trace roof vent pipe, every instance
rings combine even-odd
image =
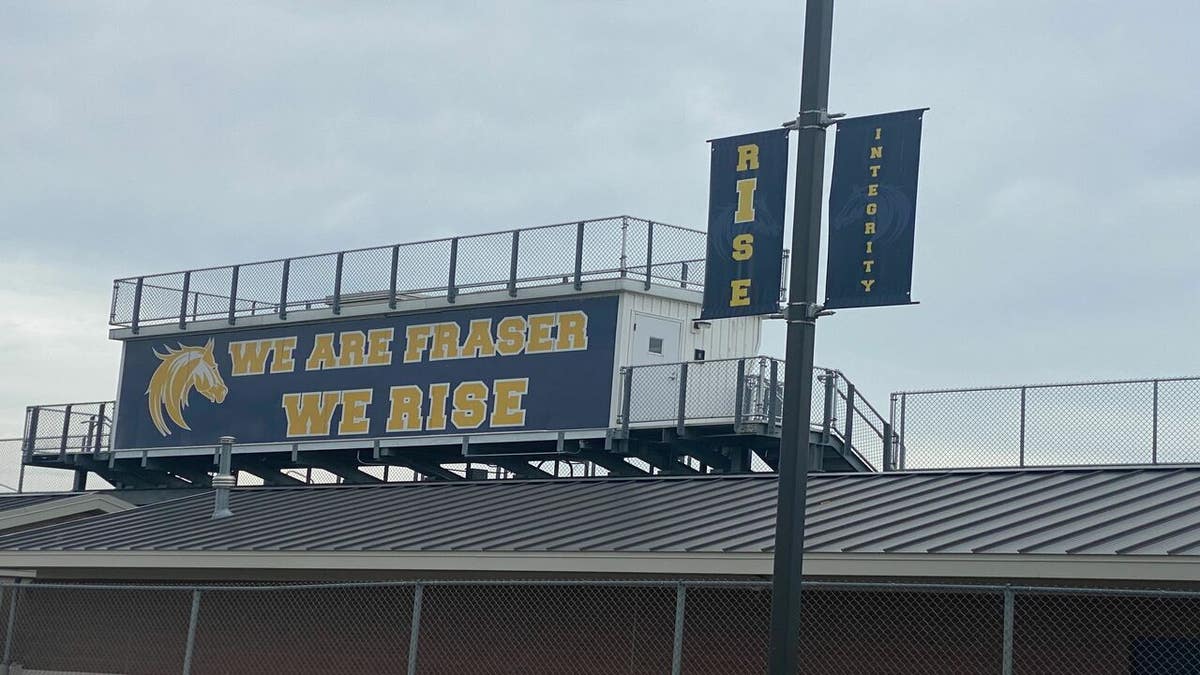
[[[236,480],[231,473],[231,460],[232,448],[235,438],[231,436],[223,436],[219,438],[220,447],[219,452],[219,462],[218,473],[212,479],[212,485],[215,489],[215,501],[212,519],[217,519],[229,517],[233,515],[229,507],[230,488],[235,485]]]

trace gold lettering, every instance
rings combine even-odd
[[[337,368],[337,357],[333,345],[333,333],[319,334],[315,336],[313,349],[309,357],[306,361],[305,369],[310,371],[333,368]]]
[[[752,222],[755,218],[754,195],[756,188],[757,178],[739,179],[736,184],[737,198],[737,209],[734,214],[734,223],[741,223]]]
[[[491,333],[491,318],[470,320],[468,335],[462,349],[462,356],[466,358],[489,357],[495,355],[495,346]]]
[[[555,346],[555,351],[567,351],[586,350],[588,345],[587,330],[587,324],[588,318],[587,314],[581,311],[562,312],[558,316],[557,340]]]
[[[369,432],[370,420],[366,414],[367,406],[371,403],[373,395],[373,389],[360,389],[342,391],[342,413],[338,429],[338,435],[347,435],[364,434]]]
[[[293,336],[278,338],[273,341],[273,347],[274,353],[272,358],[271,373],[286,373],[293,372],[295,367],[294,352],[297,346],[297,337]]]
[[[505,356],[520,354],[525,348],[525,340],[526,322],[523,316],[509,316],[501,319],[497,326],[497,334],[498,338],[496,347],[499,354]]]
[[[869,254],[873,253],[873,241],[867,241],[866,244],[866,248],[865,252]]]
[[[753,255],[753,249],[754,235],[746,233],[735,236],[732,243],[733,245],[732,258],[736,261],[745,261],[750,259]]]
[[[866,221],[864,229],[864,234],[868,235],[872,235],[876,233],[876,223],[872,221]]]
[[[866,215],[876,215],[878,208],[877,203],[871,202],[866,204]]]
[[[872,178],[877,178],[881,167],[881,165],[871,165],[868,167],[871,172]]]
[[[864,260],[863,263],[864,269],[864,273],[870,274],[875,260]]]
[[[541,314],[539,315],[529,315],[528,320],[528,342],[526,346],[526,353],[530,354],[537,353],[543,353],[553,351],[554,347],[551,337],[551,330],[555,323],[555,314]]]
[[[751,279],[736,279],[731,281],[731,299],[729,305],[730,307],[749,306],[750,302],[748,295],[751,283]]]
[[[881,128],[876,128],[875,130],[875,134],[874,139],[876,140],[880,140],[881,138]]]
[[[423,354],[428,348],[429,341],[433,333],[433,326],[429,325],[413,325],[406,328],[406,346],[403,359],[405,363],[412,363],[419,362],[423,359]]]
[[[231,376],[259,375],[264,374],[266,367],[266,360],[273,348],[273,340],[252,340],[229,342],[228,349],[231,359]]]
[[[869,159],[878,159],[882,158],[883,154],[883,146],[882,145],[878,146],[873,146],[870,148],[870,152]]]
[[[460,357],[459,342],[460,328],[456,322],[444,322],[435,324],[432,346],[430,350],[430,360],[454,359]]]
[[[746,144],[737,147],[738,158],[737,171],[755,170],[759,169],[759,161],[758,157],[759,147],[757,144]]]
[[[386,432],[420,431],[422,427],[421,403],[423,395],[421,388],[415,385],[391,386],[389,391],[390,409],[386,427]],[[444,398],[442,402],[444,414]]]
[[[446,429],[447,419],[446,405],[450,389],[449,383],[434,383],[429,385],[430,399],[430,404],[429,415],[426,427],[427,430],[442,430]]]
[[[372,329],[367,332],[367,339],[365,365],[370,366],[384,366],[391,365],[392,360],[391,345],[394,335],[394,328],[383,328],[379,329]]]
[[[346,331],[341,333],[340,338],[340,352],[338,358],[338,367],[354,367],[362,365],[366,340],[365,334],[360,331]]]
[[[493,410],[490,420],[490,427],[514,427],[523,426],[525,422],[525,411],[522,406],[522,397],[528,393],[528,378],[516,378],[512,379],[496,379],[493,384]]]
[[[875,279],[869,279],[867,280],[861,280],[860,283],[864,288],[864,292],[870,293],[872,287],[875,282]]]
[[[282,395],[282,406],[285,411],[287,423],[287,437],[326,436],[330,434],[331,421],[333,413],[341,401],[341,391],[291,393]]]
[[[453,400],[454,409],[450,416],[455,427],[459,429],[474,429],[482,425],[486,415],[487,407],[488,387],[482,381],[468,381],[460,384],[454,389]]]
[[[878,196],[878,190],[879,184],[868,184],[867,189],[867,196]]]

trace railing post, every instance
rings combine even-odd
[[[103,402],[99,404],[98,417],[98,423],[94,441],[93,453],[98,453],[102,447],[102,439],[105,421],[105,415],[107,404]]]
[[[11,664],[12,660],[12,649],[14,640],[15,626],[18,602],[21,596],[21,581],[17,581],[12,587],[12,597],[9,604],[9,608],[2,661],[0,661],[6,671]]]
[[[195,638],[198,621],[198,617],[200,606],[201,590],[195,588],[192,593],[192,599],[189,620],[188,632],[186,638],[185,650],[182,671],[182,675],[190,675],[194,652]]]
[[[410,635],[407,670],[408,675],[415,675],[417,670],[421,614],[424,584],[418,582],[415,584],[410,629]]]
[[[584,229],[585,223],[581,221],[577,224],[576,243],[574,269],[574,289],[578,291],[582,289],[582,272]]]
[[[290,278],[290,267],[291,259],[284,259],[281,277],[280,292],[280,299],[278,311],[278,315],[281,320],[286,320],[288,312],[288,294]]]
[[[199,292],[192,292],[192,305],[191,318],[194,323],[198,319],[198,302]]]
[[[624,279],[627,275],[627,250],[628,228],[628,216],[621,216],[621,236],[619,262],[619,276]]]
[[[885,421],[883,424],[883,461],[882,472],[890,471],[895,469],[895,463],[892,424]]]
[[[623,380],[623,384],[621,421],[623,437],[627,439],[629,434],[631,404],[632,382],[632,374],[634,370],[633,366],[622,367]]]
[[[136,283],[133,302],[131,322],[131,329],[134,334],[138,333],[140,329],[140,312],[143,293],[144,277],[139,277]]]
[[[688,267],[688,263],[685,261],[681,263],[681,272],[680,287],[686,289],[687,287],[689,269]]]
[[[745,393],[745,363],[746,359],[738,359],[737,366],[735,390],[734,431],[743,423],[743,412]]]
[[[672,675],[680,675],[682,668],[682,652],[686,597],[686,587],[682,581],[677,583],[676,590],[676,600],[672,664]]]
[[[508,286],[508,293],[510,297],[516,297],[517,293],[517,280],[519,252],[519,244],[520,230],[513,230],[512,237]]]
[[[61,434],[59,453],[60,458],[65,457],[67,448],[73,404],[66,404],[64,411],[64,419]]]
[[[679,436],[683,436],[685,432],[687,387],[688,377],[688,363],[684,362],[679,365],[679,381],[678,410],[676,431]]]
[[[344,258],[344,251],[339,251],[336,257],[333,300],[332,310],[334,314],[341,314],[342,289]]]
[[[647,232],[646,267],[644,286],[644,290],[650,290],[652,280],[653,250],[653,244],[654,222],[648,220]]]
[[[899,457],[899,468],[902,472],[906,467],[906,442],[905,438],[906,422],[906,404],[907,394],[901,394],[900,405],[900,420],[899,443],[898,453]]]
[[[773,434],[777,426],[776,419],[776,412],[778,408],[778,361],[771,359],[770,362],[769,388],[767,400],[767,424],[768,434]]]
[[[457,291],[456,284],[456,272],[459,242],[459,237],[454,237],[451,241],[447,294],[447,301],[451,303],[456,302]]]
[[[1019,461],[1018,466],[1023,468],[1025,465],[1026,443],[1026,411],[1027,387],[1022,386],[1020,389],[1020,422],[1019,445]]]
[[[846,385],[846,417],[844,424],[843,439],[846,448],[853,449],[853,423],[856,400],[856,389],[855,385],[847,380]]]
[[[236,321],[235,315],[238,289],[239,274],[240,266],[234,265],[231,271],[231,279],[230,294],[228,312],[228,321],[229,325],[234,325]]]
[[[191,271],[185,271],[183,279],[178,326],[181,330],[185,328],[187,320],[188,298],[190,289]]]
[[[822,424],[822,435],[823,439],[826,444],[830,443],[833,426],[833,421],[835,413],[836,375],[832,370],[824,370],[824,408]]]
[[[1158,456],[1159,417],[1159,380],[1155,379],[1153,382],[1152,439],[1152,464],[1157,464]]]
[[[1013,671],[1013,645],[1014,623],[1014,608],[1015,600],[1014,593],[1011,588],[1006,587],[1004,591],[1003,620],[1002,675],[1011,675]]]
[[[399,257],[399,245],[394,245],[391,251],[390,274],[388,289],[389,287],[388,303],[389,309],[395,309],[397,302],[397,281]]]

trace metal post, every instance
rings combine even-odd
[[[628,216],[621,216],[621,237],[619,261],[619,273],[621,278],[627,277],[627,249],[628,227]]]
[[[415,584],[410,629],[410,637],[408,655],[408,664],[407,671],[408,675],[415,675],[417,666],[422,602],[424,585],[420,583]]]
[[[399,245],[393,245],[392,250],[390,269],[389,292],[388,303],[389,309],[395,309],[397,301],[397,282],[399,255]]]
[[[768,434],[774,433],[776,426],[776,418],[778,410],[778,361],[774,359],[770,360],[767,400],[767,406],[766,413]]]
[[[768,664],[769,675],[793,675],[797,669],[807,478],[810,460],[809,433],[820,239],[826,137],[822,119],[827,112],[834,0],[807,0],[805,20],[797,153],[792,245],[793,259],[786,312],[787,322],[786,361],[790,375],[785,382],[783,428],[780,449]]]
[[[681,263],[681,272],[680,287],[686,289],[688,284],[688,274],[689,272],[688,263],[685,261]]]
[[[574,289],[578,291],[582,289],[582,269],[583,253],[584,231],[584,222],[580,221],[577,225],[576,242],[574,274]]]
[[[136,283],[133,302],[131,322],[130,326],[133,333],[135,334],[139,333],[140,313],[143,292],[144,278],[139,276]]]
[[[1002,661],[1002,675],[1011,675],[1013,671],[1013,643],[1014,621],[1014,604],[1015,600],[1014,593],[1011,588],[1006,588],[1004,592],[1004,603]]]
[[[1158,454],[1159,418],[1159,382],[1156,378],[1153,382],[1152,438],[1152,464],[1157,464]]]
[[[510,297],[516,297],[517,293],[517,281],[518,267],[519,245],[520,231],[515,229],[512,233],[512,237],[510,263],[510,270],[508,284],[508,293]]]
[[[745,359],[739,359],[737,363],[735,398],[734,425],[736,431],[743,421],[743,412],[745,392]]]
[[[94,438],[94,445],[93,452],[99,452],[103,446],[102,438],[105,421],[106,403],[102,402],[99,406],[98,413],[98,424],[96,434]]]
[[[60,458],[65,457],[66,454],[73,404],[67,404],[64,409],[64,416],[60,442],[59,454]]]
[[[341,314],[342,287],[344,262],[344,252],[339,251],[336,256],[334,286],[332,310],[334,314]]]
[[[0,662],[6,670],[11,665],[15,626],[16,614],[18,602],[21,596],[21,581],[17,581],[12,588],[12,597],[9,604],[9,609],[4,647],[2,660]]]
[[[190,675],[194,652],[195,636],[197,627],[200,604],[201,592],[199,589],[195,589],[192,594],[192,598],[188,630],[182,671],[182,675]]]
[[[856,386],[848,381],[846,383],[846,407],[845,411],[846,417],[844,424],[843,438],[845,447],[849,449],[853,449],[853,423],[856,400]]]
[[[284,259],[283,264],[280,288],[280,299],[278,311],[278,315],[281,320],[285,320],[287,316],[289,282],[290,280],[290,269],[291,259]]]
[[[679,383],[677,421],[676,431],[679,436],[683,436],[685,432],[687,386],[689,364],[685,362],[680,364],[679,369]]]
[[[233,515],[229,507],[229,497],[230,489],[236,484],[236,479],[231,473],[231,463],[232,445],[235,440],[233,436],[223,436],[219,438],[220,449],[218,474],[212,478],[212,485],[215,490],[215,496],[214,511],[212,515],[213,519],[227,518]]]
[[[192,292],[192,306],[191,317],[193,322],[197,321],[198,313],[198,302],[199,292]]]
[[[648,220],[647,232],[646,267],[644,286],[644,290],[650,290],[652,278],[653,250],[653,244],[654,222]]]
[[[836,388],[836,375],[833,371],[825,370],[823,383],[824,385],[824,408],[822,424],[822,431],[823,441],[827,444],[830,442],[836,410],[835,404]]]
[[[1019,461],[1018,466],[1023,468],[1025,464],[1026,434],[1026,409],[1027,387],[1020,387],[1020,418],[1019,441]]]
[[[240,266],[234,265],[231,271],[231,282],[229,303],[228,312],[228,323],[233,326],[236,320],[235,316]]]
[[[190,289],[191,271],[185,271],[183,279],[178,326],[182,331],[186,326],[189,289]]]
[[[683,582],[679,582],[677,586],[674,633],[672,664],[672,675],[680,675],[682,668],[682,652],[686,596],[686,587]]]
[[[890,471],[896,469],[896,464],[894,455],[895,449],[893,442],[893,433],[891,423],[885,421],[882,426],[883,428],[883,462],[882,471]]]
[[[455,237],[451,241],[448,278],[447,301],[453,304],[456,300],[457,293],[456,282],[456,273],[459,242],[459,238]]]
[[[623,437],[627,439],[629,435],[632,382],[632,373],[635,367],[630,366],[622,368],[623,380],[623,394],[621,420]]]

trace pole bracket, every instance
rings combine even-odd
[[[813,323],[817,318],[832,315],[837,312],[825,309],[823,305],[812,303],[802,303],[790,303],[783,307],[781,313],[783,318],[790,323],[796,322],[803,323]]]
[[[816,129],[824,129],[835,124],[838,119],[846,116],[846,113],[828,113],[824,110],[802,110],[795,119],[782,123],[782,127],[789,130]]]

